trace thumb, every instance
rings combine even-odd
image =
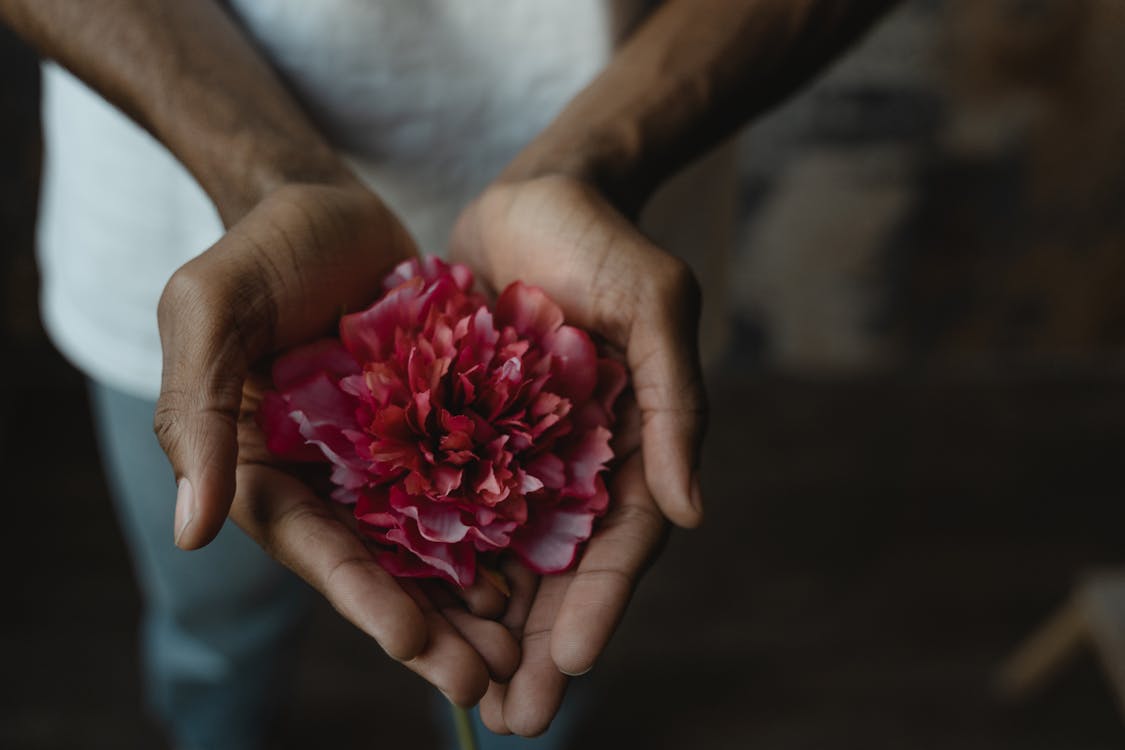
[[[178,484],[173,537],[177,546],[189,550],[205,546],[217,535],[227,516],[235,491],[235,472],[238,452],[237,429],[243,384],[250,364],[269,350],[275,316],[270,292],[250,274],[217,273],[214,255],[204,254],[177,271],[166,286],[157,309],[164,358],[161,390],[153,426],[160,443],[172,464]]]

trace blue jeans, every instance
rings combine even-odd
[[[90,381],[90,395],[101,457],[144,600],[141,644],[147,695],[152,709],[178,746],[190,750],[249,750],[260,747],[293,665],[302,617],[312,600],[312,591],[229,522],[209,546],[187,554],[174,546],[172,539],[175,486],[173,473],[151,429],[155,404]],[[493,736],[475,718],[480,750],[562,747],[568,723],[561,716],[546,735],[535,740]],[[439,721],[449,723],[447,708],[439,707]]]

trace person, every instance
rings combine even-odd
[[[270,0],[0,0],[0,18],[53,62],[45,68],[46,166],[40,241],[45,324],[60,349],[89,376],[103,454],[146,601],[145,653],[151,697],[175,742],[184,747],[252,747],[260,743],[300,615],[304,590],[272,560],[295,572],[389,654],[461,706],[476,705],[491,731],[529,736],[543,733],[559,709],[569,676],[587,672],[604,649],[639,578],[671,524],[692,528],[703,519],[698,454],[706,417],[696,340],[701,296],[689,266],[640,230],[637,217],[660,184],[810,77],[874,22],[892,0],[590,0],[389,2]],[[541,578],[509,564],[510,600],[483,581],[454,598],[392,579],[316,493],[254,450],[251,398],[270,356],[329,331],[341,312],[369,304],[386,272],[404,257],[445,246],[494,290],[518,278],[544,288],[572,321],[621,351],[631,372],[635,420],[611,480],[612,505],[573,572]],[[687,238],[707,236],[707,190],[668,206]]]

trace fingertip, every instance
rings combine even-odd
[[[424,616],[415,605],[408,609],[404,608],[400,613],[400,618],[381,637],[370,629],[365,628],[369,635],[374,638],[391,658],[401,662],[406,662],[415,659],[424,652],[429,644],[429,632]]]
[[[199,549],[211,543],[221,531],[228,517],[230,501],[209,503],[203,502],[189,481],[184,477],[178,487],[175,517],[175,545],[181,549],[187,551]]]
[[[561,705],[568,682],[568,677],[558,672],[557,667],[548,660],[531,667],[532,674],[517,674],[507,688],[503,709],[503,719],[509,730],[516,735],[529,738],[541,735],[549,729]]]
[[[698,470],[681,451],[675,451],[670,444],[648,439],[643,445],[644,458],[643,465],[644,481],[655,503],[666,518],[677,526],[687,529],[697,528],[703,521],[703,502]]]
[[[549,729],[554,716],[541,711],[525,709],[521,711],[511,712],[506,709],[503,715],[508,728],[512,733],[525,738],[533,738],[542,735]],[[510,712],[516,714],[510,716]]]
[[[482,667],[478,670],[467,670],[458,676],[457,683],[441,691],[451,703],[463,709],[469,710],[479,704],[487,692],[490,683],[487,671]]]
[[[500,735],[511,735],[511,731],[504,722],[503,715],[503,704],[506,691],[505,685],[494,682],[489,685],[488,690],[479,705],[480,718],[485,727],[495,734]]]
[[[580,637],[565,637],[569,624],[566,620],[565,611],[560,615],[558,624],[552,634],[550,646],[551,658],[555,665],[561,673],[570,677],[580,676],[587,673],[593,668],[596,658],[596,654],[591,653],[590,640],[585,634]]]
[[[697,528],[703,521],[702,508],[697,509],[691,501],[682,497],[672,499],[657,496],[653,493],[660,510],[669,521],[679,527],[688,530]]]

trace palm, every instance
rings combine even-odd
[[[575,571],[540,578],[511,560],[505,568],[514,592],[502,621],[522,643],[522,662],[509,684],[492,683],[482,705],[482,716],[492,729],[532,735],[544,730],[557,710],[569,675],[587,671],[604,648],[621,617],[638,578],[659,547],[667,529],[665,516],[690,524],[694,516],[685,502],[701,427],[702,396],[693,339],[698,309],[692,285],[684,282],[682,266],[648,245],[632,225],[588,188],[565,179],[551,178],[517,186],[502,186],[469,206],[455,229],[451,244],[454,258],[471,266],[496,290],[517,279],[542,287],[563,309],[568,321],[593,331],[624,356],[631,374],[632,392],[620,409],[615,441],[616,460],[610,479],[611,505],[585,549]]]

